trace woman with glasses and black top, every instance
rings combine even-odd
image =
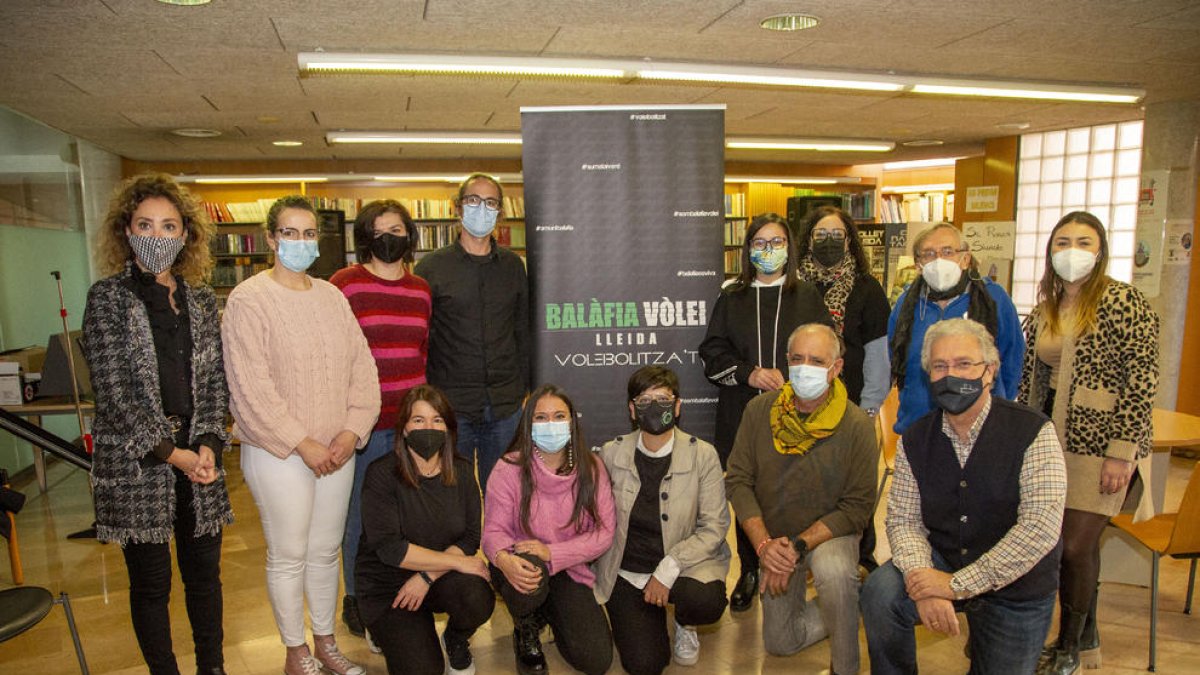
[[[844,364],[841,374],[850,401],[862,408],[870,415],[875,415],[887,396],[891,386],[887,340],[887,324],[891,308],[881,285],[872,275],[853,219],[838,207],[822,206],[814,210],[807,218],[798,242],[800,278],[814,284],[822,294],[837,332],[842,339]],[[869,571],[877,566],[874,557],[876,539],[873,519],[868,525],[860,542],[860,562]]]
[[[663,366],[646,366],[633,373],[627,385],[629,415],[636,429],[605,444],[600,454],[611,476],[616,512],[616,530],[612,545],[592,566],[596,574],[595,594],[598,601],[605,604],[622,667],[632,675],[661,674],[672,658],[682,666],[698,662],[700,644],[694,626],[716,623],[726,608],[725,585],[731,554],[726,540],[730,517],[724,490],[723,472],[714,446],[677,428],[681,406],[678,376]],[[674,642],[668,638],[666,605],[674,605]]]
[[[712,312],[706,336],[699,349],[707,377],[719,390],[715,436],[715,446],[723,467],[727,462],[745,406],[759,393],[779,390],[787,381],[787,338],[796,327],[808,323],[832,323],[820,292],[810,283],[800,280],[797,274],[800,260],[786,220],[774,212],[755,216],[748,227],[742,249],[741,274],[725,284]],[[758,555],[740,525],[735,524],[740,571],[739,579],[730,597],[730,611],[748,610],[758,589]]]
[[[548,672],[539,637],[542,628],[549,623],[561,656],[576,670],[592,675],[606,673],[612,662],[612,642],[608,621],[593,592],[595,575],[589,565],[612,545],[614,526],[613,492],[602,461],[583,442],[574,405],[562,389],[549,383],[536,389],[528,399],[509,450],[494,467],[486,494],[482,547],[491,564],[492,583],[503,598],[514,623],[513,643],[518,674],[541,675]]]
[[[1020,379],[1025,346],[1019,318],[1011,299],[1001,286],[979,274],[975,260],[964,245],[961,232],[950,223],[940,223],[919,233],[912,244],[913,255],[920,269],[920,275],[898,300],[889,317],[888,330],[892,378],[899,391],[899,408],[894,428],[897,433],[903,433],[909,425],[933,410],[928,377],[921,365],[920,357],[926,329],[942,319],[966,317],[983,324],[994,338],[1000,354],[1000,369],[992,388],[993,395],[1010,400],[1015,399]]]
[[[279,198],[269,209],[266,225],[268,245],[275,254],[275,266],[240,283],[229,296],[221,326],[236,434],[241,440],[241,467],[259,512],[267,546],[266,589],[287,654],[283,671],[288,675],[317,675],[322,668],[338,675],[362,675],[364,668],[349,661],[336,646],[334,631],[339,582],[338,559],[354,475],[356,449],[366,445],[380,410],[380,389],[375,361],[347,299],[336,286],[305,274],[318,255],[319,234],[314,206],[301,195]],[[315,648],[315,658],[306,642],[304,604],[307,597]]]
[[[389,673],[421,675],[466,675],[476,671],[468,642],[478,627],[490,618],[495,602],[486,561],[476,555],[480,539],[481,508],[480,495],[471,464],[455,452],[455,416],[445,395],[430,385],[421,385],[410,390],[399,404],[396,430],[401,434],[390,453],[372,464],[366,473],[362,495],[362,538],[356,565],[358,600],[362,619],[385,656]],[[434,612],[449,614],[442,640],[450,663],[447,670],[434,622]]]
[[[223,673],[223,605],[220,576],[222,529],[233,520],[220,459],[229,439],[224,426],[228,400],[215,296],[204,282],[213,264],[208,243],[214,231],[193,197],[169,177],[161,174],[132,177],[119,189],[96,236],[97,263],[108,276],[90,288],[83,323],[83,346],[96,396],[92,482],[99,540],[120,544],[130,580],[129,601],[134,633],[151,674],[179,674],[172,645],[169,606],[172,572],[170,542],[173,537],[195,646],[196,671],[203,674]]]

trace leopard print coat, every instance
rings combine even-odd
[[[1137,461],[1150,456],[1152,440],[1152,413],[1159,377],[1159,318],[1140,291],[1126,283],[1110,280],[1100,300],[1094,329],[1083,336],[1065,336],[1055,403],[1052,416],[1064,451],[1079,455]],[[1035,308],[1025,321],[1026,351],[1017,401],[1040,410],[1048,393],[1050,368],[1037,358],[1035,347],[1039,331],[1045,329],[1040,310]]]
[[[146,307],[133,290],[129,267],[123,272],[97,282],[89,291],[84,315],[82,347],[89,366],[96,402],[93,426],[94,448],[92,479],[99,540],[120,543],[166,543],[172,538],[175,513],[174,474],[170,465],[160,462],[144,467],[141,461],[162,439],[170,437],[170,425],[162,409],[155,348]],[[225,420],[229,397],[224,368],[215,296],[208,286],[185,286],[192,336],[192,380],[193,414],[189,431],[193,442],[205,433],[219,437],[223,443],[213,451],[222,452],[229,446]],[[192,484],[194,510],[196,514],[196,536],[215,534],[234,520],[222,470],[219,478],[209,485]]]

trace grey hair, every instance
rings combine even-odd
[[[803,324],[794,329],[789,336],[787,342],[787,350],[790,351],[791,344],[801,332],[814,329],[823,330],[830,336],[835,346],[834,360],[842,358],[844,354],[844,345],[842,339],[832,327],[823,323],[812,322]]]
[[[953,232],[959,240],[960,246],[963,241],[963,234],[961,230],[952,224],[947,222],[940,222],[929,227],[918,233],[913,240],[912,245],[912,252],[915,259],[919,259],[920,251],[921,246],[927,238],[937,231],[945,229]]]
[[[973,320],[964,318],[954,318],[937,322],[926,331],[921,351],[921,365],[925,372],[929,372],[931,347],[936,340],[950,336],[967,336],[974,337],[979,343],[983,356],[984,364],[998,366],[1000,362],[999,353],[992,336],[982,324]]]

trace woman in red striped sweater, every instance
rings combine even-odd
[[[354,568],[361,530],[361,497],[363,481],[368,467],[373,461],[390,453],[395,445],[395,427],[399,403],[410,389],[424,383],[431,307],[430,288],[424,280],[412,274],[411,269],[417,238],[416,226],[406,208],[395,200],[386,199],[367,203],[359,212],[354,225],[354,239],[358,264],[338,271],[330,280],[346,296],[367,340],[378,369],[382,404],[379,418],[369,442],[357,460],[342,549],[343,575],[346,595],[343,601],[343,619],[352,634],[363,636],[364,629],[358,613],[355,595]]]

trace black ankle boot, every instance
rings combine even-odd
[[[1087,613],[1078,611],[1068,605],[1062,604],[1061,609],[1060,632],[1058,644],[1051,657],[1039,663],[1037,675],[1072,675],[1080,669],[1080,659],[1079,655],[1080,639]]]
[[[730,598],[730,610],[734,612],[740,612],[748,610],[751,606],[754,597],[757,593],[759,581],[757,567],[743,572],[735,586]]]
[[[364,628],[358,610],[356,597],[347,595],[343,599],[342,619],[348,630],[352,634],[359,637],[364,637]]]
[[[1084,622],[1080,639],[1079,648],[1081,666],[1085,669],[1099,669],[1102,664],[1100,649],[1100,641],[1097,622],[1097,610],[1099,589],[1098,583]]]
[[[549,673],[540,640],[540,632],[543,624],[536,612],[519,618],[514,617],[514,630],[513,641],[517,670],[520,675],[544,675]]]

